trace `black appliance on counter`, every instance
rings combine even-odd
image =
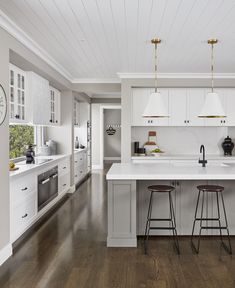
[[[224,155],[227,156],[232,156],[232,151],[234,147],[234,143],[233,143],[231,138],[228,135],[224,140],[222,144],[222,147],[224,151]]]
[[[38,211],[39,211],[44,207],[58,195],[58,166],[56,166],[51,169],[43,173],[38,176]]]
[[[139,142],[134,142],[134,154],[138,154],[139,144]]]
[[[26,151],[25,156],[26,154],[26,164],[34,164],[35,162],[34,158],[35,156],[35,152],[33,148],[36,146],[32,144],[29,144]]]

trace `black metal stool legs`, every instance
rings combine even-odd
[[[223,242],[221,242],[225,250],[230,254],[232,254],[232,249],[230,240],[230,236],[228,226],[227,216],[226,213],[224,201],[222,192],[220,193],[221,197],[222,203],[224,215],[225,221],[225,228],[227,232],[227,234],[228,242],[229,246],[226,245],[223,240],[221,241]],[[221,225],[220,228],[222,229]],[[222,238],[222,236],[220,237]]]
[[[152,208],[152,200],[153,192],[151,192],[149,203],[148,212],[147,214],[147,218],[145,230],[144,248],[145,254],[147,254],[147,242],[149,237],[150,225],[151,218]]]
[[[167,191],[169,194],[169,200],[170,214],[170,218],[152,218],[152,213],[153,197],[153,193],[160,192],[167,192],[163,190],[159,190],[157,191],[151,191],[148,209],[147,218],[145,229],[144,246],[144,251],[146,255],[148,251],[148,242],[150,230],[172,230],[173,235],[174,239],[174,243],[177,253],[180,254],[179,245],[176,227],[176,222],[173,204],[171,193],[171,191]],[[171,227],[162,226],[158,227],[154,226],[151,226],[151,221],[165,221],[169,222]]]
[[[170,216],[173,235],[174,239],[174,243],[177,253],[180,254],[180,252],[178,238],[176,227],[176,222],[172,199],[171,192],[169,192],[169,196],[170,210]]]
[[[209,190],[205,191],[203,190],[199,190],[198,194],[196,207],[191,237],[191,244],[193,251],[194,251],[198,254],[199,253],[201,236],[202,229],[218,229],[220,233],[220,236],[221,244],[224,248],[229,254],[232,254],[232,250],[231,245],[227,218],[224,201],[222,191],[217,191]],[[205,193],[209,193],[207,192],[215,192],[216,194],[217,213],[218,217],[214,218],[203,217],[204,207]],[[199,235],[198,236],[197,245],[194,244],[193,238],[195,237],[194,233],[195,229],[196,221],[199,221],[200,223]],[[220,205],[219,203],[219,194],[220,192],[224,216],[225,224],[225,226],[222,226],[221,223]],[[213,226],[203,225],[203,221],[218,221],[218,226]],[[224,243],[223,238],[222,230],[227,230],[228,246]],[[198,213],[198,209],[201,193],[202,193],[201,214],[199,219],[197,215]]]

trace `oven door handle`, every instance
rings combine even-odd
[[[43,185],[49,182],[50,180],[50,178],[48,178],[44,180],[39,184],[41,184]]]
[[[58,173],[54,174],[51,176],[53,179],[58,177]]]

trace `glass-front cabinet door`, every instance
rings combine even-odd
[[[60,125],[60,91],[51,86],[50,87],[50,123],[52,123],[54,125]]]
[[[9,106],[10,112],[10,123],[25,123],[27,119],[26,114],[26,72],[17,67],[11,64],[10,65],[10,99],[9,103],[10,107]]]

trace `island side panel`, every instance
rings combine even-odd
[[[108,183],[108,226],[107,247],[137,247],[136,228],[136,181],[110,180]]]

